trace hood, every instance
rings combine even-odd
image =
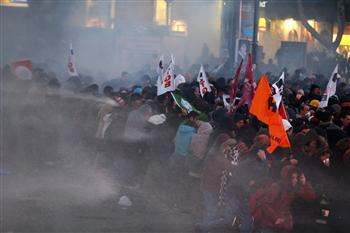
[[[195,128],[194,128],[191,126],[185,124],[181,124],[179,127],[179,132],[184,133],[191,133],[195,132]]]
[[[281,181],[285,187],[291,187],[291,177],[293,173],[298,173],[299,175],[299,171],[298,168],[292,165],[288,165],[284,167],[283,167],[281,171]]]
[[[213,131],[213,129],[210,123],[206,122],[201,122],[197,133],[199,134],[203,134],[208,135],[212,133]]]

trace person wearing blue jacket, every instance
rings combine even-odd
[[[187,119],[182,123],[178,127],[174,142],[175,142],[175,150],[169,161],[169,176],[170,181],[169,194],[172,196],[168,199],[172,201],[171,208],[177,208],[181,206],[186,206],[185,201],[188,198],[186,194],[186,190],[188,190],[187,184],[188,176],[188,171],[186,168],[186,161],[188,156],[189,156],[192,137],[196,132],[197,128],[197,123],[199,119],[199,114],[193,111],[187,115]]]

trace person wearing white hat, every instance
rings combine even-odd
[[[176,89],[180,84],[186,83],[186,80],[184,76],[180,74],[176,76],[174,80],[175,84]]]

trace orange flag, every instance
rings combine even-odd
[[[266,148],[268,152],[271,153],[279,146],[289,148],[290,144],[288,137],[284,129],[281,116],[279,114],[267,79],[265,75],[263,75],[260,81],[258,86],[249,111],[253,115],[254,115],[262,122],[269,126],[270,142],[270,147]]]

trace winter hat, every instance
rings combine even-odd
[[[179,75],[178,74],[174,80],[175,86],[176,89],[180,84],[185,83],[186,83],[186,81],[185,77],[180,74]]]
[[[133,94],[137,94],[141,95],[142,93],[142,87],[138,87],[134,88],[133,92],[132,90]]]
[[[316,108],[318,108],[320,104],[320,101],[315,99],[314,99],[310,101],[309,106]]]
[[[282,121],[285,131],[288,131],[291,127],[292,129],[292,127],[291,123],[287,120],[286,119],[282,119]]]
[[[158,125],[163,124],[166,120],[166,116],[163,114],[158,114],[160,115],[155,115],[151,116],[148,120],[148,122],[154,125]]]
[[[213,132],[213,128],[209,122],[200,121],[199,124],[199,126],[197,132],[199,134],[211,134]]]

